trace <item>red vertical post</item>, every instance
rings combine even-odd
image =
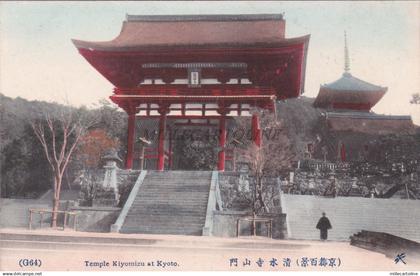
[[[226,118],[225,114],[221,114],[221,117],[219,121],[219,145],[218,164],[218,170],[220,171],[224,171],[225,169],[225,154],[226,134]]]
[[[164,170],[165,152],[164,141],[165,143],[165,137],[166,117],[166,110],[161,109],[163,110],[160,110],[159,127],[159,136],[158,153],[158,157],[157,170],[162,171]]]
[[[252,117],[252,124],[251,129],[253,142],[259,147],[261,146],[261,130],[260,125],[259,118],[258,114],[253,114]]]
[[[169,151],[168,162],[169,170],[173,169],[172,168],[172,161],[173,163],[172,155],[173,151],[172,136],[172,130],[170,127],[168,132],[169,138],[169,144],[168,153]]]
[[[340,152],[341,161],[344,162],[346,161],[346,151],[344,143],[341,143]]]
[[[128,169],[132,169],[133,165],[133,155],[134,149],[135,129],[136,113],[134,112],[129,112],[128,115],[128,121],[127,140],[127,147],[126,164],[125,168]]]

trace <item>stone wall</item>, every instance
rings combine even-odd
[[[307,240],[318,240],[320,236],[316,224],[324,211],[331,222],[332,228],[328,233],[328,240],[348,240],[350,236],[362,230],[385,232],[415,241],[420,241],[420,234],[418,222],[420,219],[420,200],[385,199],[353,197],[327,197],[304,195],[283,194],[282,201],[282,205],[287,216],[289,238]]]
[[[77,218],[77,222],[76,227],[77,231],[86,232],[110,232],[110,226],[115,223],[116,219],[117,219],[121,209],[120,208],[106,207],[73,207],[69,209],[78,213]],[[69,227],[73,227],[73,219],[69,223]]]

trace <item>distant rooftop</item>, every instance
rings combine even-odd
[[[348,111],[350,112],[326,112],[327,119],[328,118],[344,118],[361,119],[365,119],[384,120],[411,120],[411,116],[399,115],[385,115],[368,112],[354,112]]]

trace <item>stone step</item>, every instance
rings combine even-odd
[[[165,228],[196,228],[201,228],[204,226],[204,222],[196,221],[172,221],[168,222],[164,221],[148,221],[138,220],[136,221],[128,222],[124,224],[124,227],[143,227],[160,228],[164,229]]]
[[[205,225],[201,223],[192,222],[176,224],[171,224],[173,225],[168,226],[168,224],[155,222],[149,223],[139,221],[137,222],[129,223],[125,224],[123,228],[126,229],[131,229],[129,228],[136,229],[148,229],[163,230],[172,229],[170,230],[191,229],[202,229]]]
[[[185,216],[200,216],[205,217],[205,212],[203,211],[199,212],[195,212],[191,210],[182,210],[180,209],[175,212],[172,210],[168,209],[164,210],[165,209],[157,209],[147,208],[149,209],[141,208],[132,208],[133,211],[128,213],[127,216],[138,216],[142,215],[161,216],[184,217]]]
[[[140,211],[132,214],[128,214],[126,217],[126,221],[135,220],[138,218],[145,219],[153,219],[165,221],[174,220],[196,220],[205,219],[205,215],[196,213],[182,213],[178,215],[176,215],[169,213],[161,213],[155,212],[157,213],[147,212],[142,210],[140,213]]]
[[[167,191],[175,192],[179,191],[180,192],[208,192],[206,193],[210,192],[207,190],[208,186],[198,187],[191,187],[179,185],[175,185],[177,186],[152,186],[148,187],[146,186],[142,187],[142,190],[147,191],[155,192],[156,191],[160,192]]]
[[[204,205],[198,206],[194,205],[188,206],[173,205],[169,204],[165,206],[156,207],[156,205],[143,205],[139,204],[139,205],[132,206],[132,207],[128,214],[134,213],[134,212],[143,211],[147,212],[152,211],[165,211],[172,212],[177,211],[194,212],[198,211],[202,212],[206,212],[206,208]],[[133,211],[132,213],[131,211],[132,209]]]
[[[152,170],[147,172],[151,175],[163,175],[168,174],[175,175],[179,174],[183,175],[196,174],[210,174],[213,172],[211,171],[196,171],[192,170],[188,171],[183,170],[185,171],[178,170],[180,171],[173,170],[169,171],[154,171]]]
[[[209,193],[209,191],[203,191],[189,190],[171,191],[164,188],[160,189],[140,189],[138,195],[144,195],[161,196],[165,196],[176,195],[177,197],[181,196],[185,197],[196,196],[207,197]]]
[[[186,182],[178,183],[166,183],[164,184],[157,182],[153,183],[149,183],[146,185],[142,186],[142,187],[147,189],[150,188],[156,188],[154,189],[161,188],[183,188],[198,189],[200,190],[205,188],[209,186],[204,184],[198,183],[200,184],[194,183],[184,183]]]
[[[187,181],[192,181],[203,182],[206,180],[210,180],[211,178],[211,176],[202,176],[198,175],[184,176],[153,176],[147,175],[146,178],[150,180],[163,180],[182,181],[189,182]]]
[[[186,197],[194,195],[208,196],[209,192],[210,191],[205,190],[199,191],[201,190],[182,189],[184,188],[170,189],[163,188],[161,189],[144,189],[139,192],[138,195],[146,194],[148,195],[165,196],[173,194],[176,194],[176,196],[180,196],[185,195],[184,197]]]
[[[138,195],[143,195],[141,194],[160,196],[166,196],[174,194],[176,194],[176,196],[180,196],[185,195],[184,197],[187,197],[193,195],[199,195],[204,197],[209,195],[209,191],[205,190],[199,191],[201,190],[196,190],[184,189],[178,188],[178,190],[171,190],[163,188],[161,189],[140,189]]]
[[[153,211],[139,210],[136,212],[134,212],[127,214],[126,218],[131,219],[135,219],[139,217],[146,218],[144,217],[152,218],[156,218],[169,220],[184,219],[205,218],[205,215],[201,213],[196,213],[186,212],[175,215],[172,213],[168,213]]]
[[[130,228],[128,229],[123,229],[122,228],[121,233],[134,233],[151,234],[176,235],[192,235],[201,236],[202,234],[202,230],[200,229],[194,229],[188,230],[182,229],[178,230],[166,229],[150,229],[144,230],[136,228]]]
[[[174,210],[178,211],[182,210],[189,211],[198,211],[196,210],[205,211],[207,207],[207,206],[203,204],[200,205],[191,203],[192,204],[185,204],[181,203],[177,204],[172,202],[165,204],[167,205],[161,204],[158,205],[151,202],[149,203],[137,203],[132,205],[132,209],[138,209],[159,210]]]
[[[160,226],[145,227],[129,226],[125,226],[121,229],[120,233],[139,233],[160,234],[172,234],[185,235],[189,235],[192,233],[196,233],[200,236],[202,231],[203,226],[198,227],[186,228],[170,228],[162,226],[158,225]]]
[[[204,202],[208,200],[208,196],[194,196],[182,197],[182,195],[176,196],[177,195],[165,196],[158,196],[151,194],[144,194],[136,196],[134,203],[139,202],[159,202],[166,203],[169,201],[177,203],[187,202],[190,203],[195,203],[199,204]]]
[[[169,187],[167,188],[174,187],[189,187],[193,189],[194,188],[199,188],[201,189],[206,187],[208,186],[207,184],[209,183],[198,183],[194,182],[190,183],[182,182],[173,182],[167,183],[169,182],[164,183],[158,182],[148,182],[147,184],[142,187],[147,188],[160,187],[158,188],[165,187]],[[169,180],[168,180],[166,181],[171,181]]]
[[[206,217],[201,214],[197,213],[181,213],[178,215],[174,215],[173,213],[151,212],[147,212],[147,213],[143,211],[144,212],[136,212],[136,214],[130,214],[126,216],[126,222],[130,220],[134,220],[133,221],[138,219],[143,221],[147,219],[153,220],[170,221],[179,221],[204,220],[205,218]]]
[[[165,229],[165,228],[169,229],[190,228],[202,228],[205,224],[197,221],[191,221],[186,223],[184,222],[178,222],[172,221],[170,225],[167,225],[167,223],[158,221],[147,222],[143,221],[133,221],[125,224],[124,227],[129,228],[152,228],[160,228]]]
[[[167,209],[169,208],[173,208],[177,210],[189,210],[191,211],[199,209],[202,211],[206,210],[207,205],[203,203],[204,204],[202,204],[183,202],[175,203],[177,202],[163,202],[159,204],[158,202],[139,202],[137,203],[133,203],[132,208],[135,209],[144,209],[142,208],[151,209],[155,209],[157,210],[161,208]]]
[[[165,185],[168,184],[168,185],[173,183],[178,184],[184,184],[182,183],[189,184],[196,184],[203,185],[207,182],[211,180],[210,178],[198,179],[196,178],[198,177],[193,177],[190,179],[174,179],[173,177],[167,178],[146,178],[149,184],[150,183],[157,183]]]
[[[186,218],[188,217],[173,219],[166,219],[143,216],[145,217],[141,217],[131,218],[133,219],[128,218],[126,219],[125,224],[126,225],[135,224],[145,226],[149,225],[164,224],[168,226],[169,227],[175,225],[179,225],[186,226],[196,224],[204,224],[206,218],[192,217]]]
[[[154,219],[144,218],[145,219],[140,219],[125,221],[127,222],[123,225],[130,226],[136,225],[139,226],[144,226],[159,225],[164,226],[169,228],[173,227],[177,227],[180,226],[185,227],[197,225],[204,225],[204,220],[195,220],[191,219],[187,220],[186,219],[182,220],[158,220]],[[168,222],[170,223],[168,226]]]
[[[203,182],[206,180],[212,179],[211,178],[211,176],[202,176],[198,175],[184,176],[153,176],[147,175],[146,178],[152,180],[161,179],[177,181],[194,181]]]
[[[156,233],[182,233],[189,232],[202,231],[203,226],[201,225],[192,226],[186,227],[181,226],[177,227],[168,227],[170,228],[165,227],[165,228],[160,226],[162,225],[148,226],[140,226],[130,225],[132,226],[127,226],[123,228],[123,231],[131,231],[135,230],[140,231],[153,231]]]
[[[143,195],[138,195],[133,203],[143,203],[150,204],[148,203],[167,204],[173,202],[177,204],[183,204],[181,203],[192,204],[196,204],[200,205],[205,203],[206,205],[208,200],[208,196],[196,196],[190,195],[192,196],[184,197],[182,194],[177,196],[178,195],[157,196],[153,194],[141,194]]]
[[[132,206],[132,213],[131,211],[127,214],[136,214],[140,212],[166,213],[175,214],[176,212],[189,213],[205,213],[207,209],[206,206],[192,206],[194,205],[188,206],[177,206],[169,205],[166,207],[157,207],[150,205],[135,205],[137,206]]]
[[[185,198],[172,196],[170,197],[150,197],[146,195],[137,196],[134,203],[149,202],[167,203],[170,202],[180,203],[184,202],[193,203],[198,203],[198,204],[206,202],[208,197],[204,197],[200,198],[191,197]]]
[[[130,215],[126,216],[126,218],[125,222],[140,220],[145,221],[143,220],[158,221],[190,221],[200,221],[205,219],[205,216],[197,214],[183,214],[176,216],[173,215],[168,213],[152,214],[154,213],[137,213],[139,214],[128,216]]]
[[[207,201],[208,197],[197,198],[193,197],[184,198],[180,197],[173,196],[163,197],[155,197],[147,195],[141,195],[143,196],[136,197],[135,202],[141,203],[142,202],[154,202],[163,203],[174,202],[178,204],[183,202],[188,203],[192,203],[199,204],[203,203]]]

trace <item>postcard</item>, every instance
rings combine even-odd
[[[34,2],[0,2],[0,86],[1,138],[0,269],[3,275],[35,275],[76,272],[89,275],[96,273],[183,272],[190,271],[343,273],[353,271],[391,275],[418,275],[420,268],[420,42],[419,38],[420,2],[316,2],[246,1]]]

